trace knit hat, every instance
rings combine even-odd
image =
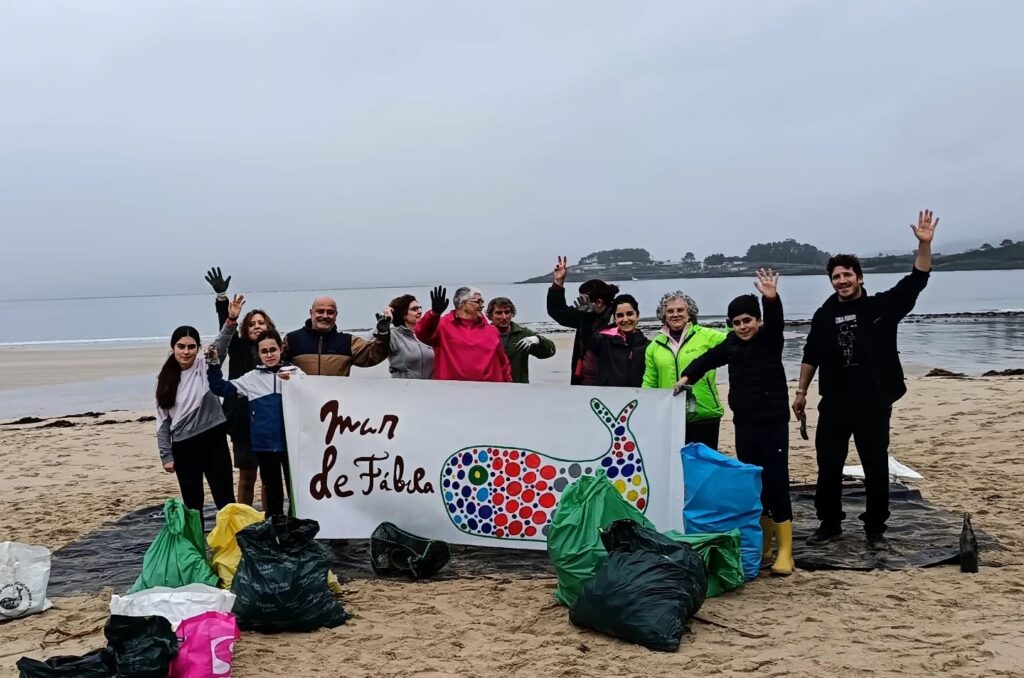
[[[727,311],[727,320],[731,323],[734,318],[747,313],[757,319],[761,319],[761,310],[758,298],[752,294],[748,294],[737,297],[729,303]]]

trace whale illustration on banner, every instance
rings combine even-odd
[[[644,512],[649,502],[649,486],[640,450],[628,423],[638,404],[636,400],[630,402],[615,416],[599,399],[590,400],[591,409],[608,430],[611,439],[607,450],[597,457],[585,460],[560,458],[537,451],[503,446],[481,445],[464,448],[447,457],[440,474],[441,494],[449,517],[457,528],[470,534],[504,540],[544,541],[553,513],[565,488],[579,477],[604,473],[627,502]]]

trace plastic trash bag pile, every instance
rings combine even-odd
[[[547,536],[547,552],[557,575],[556,599],[570,608],[570,619],[575,625],[588,628],[657,650],[676,651],[686,624],[707,598],[738,588],[746,581],[741,544],[743,530],[722,524],[720,533],[694,533],[690,520],[683,516],[688,532],[661,534],[643,514],[626,502],[605,476],[582,477],[564,491]],[[715,513],[696,502],[694,509],[700,508],[699,519]],[[754,496],[760,518],[759,490]],[[746,512],[737,521],[746,526]]]
[[[107,646],[80,656],[57,656],[42,660],[24,657],[17,664],[21,676],[28,678],[58,677],[205,678],[230,675],[235,643],[242,629],[266,631],[305,631],[342,624],[350,617],[332,593],[341,587],[328,569],[326,548],[314,540],[320,526],[314,521],[275,516],[269,519],[248,506],[231,504],[220,510],[208,541],[214,557],[208,561],[201,516],[174,498],[164,503],[164,524],[145,554],[141,573],[127,595],[112,595],[109,618],[105,628]],[[48,549],[4,542],[0,547],[0,591],[4,591],[3,605],[10,617],[41,611],[50,604],[45,598],[50,558]]]

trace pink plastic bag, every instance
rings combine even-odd
[[[225,612],[209,611],[183,621],[177,629],[177,634],[181,642],[179,652],[171,664],[169,678],[209,678],[230,676],[234,645],[240,634],[234,615]]]

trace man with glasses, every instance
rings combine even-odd
[[[424,343],[434,348],[434,379],[443,380],[501,382],[512,382],[511,368],[498,331],[486,318],[483,313],[485,303],[480,289],[461,287],[454,294],[454,310],[444,313],[449,303],[444,286],[437,286],[430,292],[431,310],[427,311],[416,325],[414,334]]]
[[[360,367],[370,367],[378,364],[388,358],[391,320],[390,308],[377,316],[376,330],[371,342],[337,329],[338,310],[334,298],[322,296],[314,299],[310,312],[310,318],[302,328],[288,333],[285,338],[283,351],[286,359],[308,375],[349,376],[352,365]]]

